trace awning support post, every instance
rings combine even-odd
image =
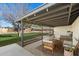
[[[44,46],[43,37],[43,25],[42,27],[42,52],[44,50]]]
[[[21,19],[21,45],[23,48],[23,41],[24,37],[23,39],[24,34],[23,27],[23,21]]]
[[[68,21],[68,26],[69,24],[70,17],[71,15],[72,7],[72,3],[71,2],[69,9]]]

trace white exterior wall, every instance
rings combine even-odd
[[[79,16],[72,25],[73,37],[73,45],[76,45],[78,41],[74,40],[77,39],[79,40]]]
[[[54,33],[57,38],[59,38],[61,34],[62,35],[68,35],[67,32],[68,31],[72,31],[73,33],[73,45],[76,45],[77,43],[78,42],[74,39],[78,39],[79,41],[79,17],[77,17],[77,18],[72,25],[68,26],[55,27],[54,29]]]
[[[63,26],[59,27],[55,27],[54,30],[55,37],[60,38],[60,35],[68,35],[67,31],[71,31],[71,28],[73,27],[69,26]]]

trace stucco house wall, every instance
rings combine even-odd
[[[76,41],[79,40],[79,16],[78,16],[75,21],[74,21],[72,25],[66,26],[54,27],[54,31],[55,37],[60,38],[60,35],[68,35],[67,31],[72,31],[73,33],[73,38],[72,36],[73,40],[73,45],[76,45],[78,41]],[[74,39],[78,39],[76,40]]]

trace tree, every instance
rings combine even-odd
[[[9,13],[5,13],[3,15],[5,19],[7,22],[11,23],[16,31],[16,29],[18,28],[18,24],[17,23],[15,23],[15,20],[19,19],[24,16],[28,13],[28,4],[25,4],[25,3],[18,3],[18,4],[15,4],[15,8],[13,7],[13,9],[14,11],[9,10],[10,9],[9,6],[7,6],[8,7],[7,10],[9,10]],[[16,11],[14,12],[14,11]],[[13,14],[13,13],[15,13]],[[6,11],[6,10],[5,10]]]
[[[16,29],[17,27],[17,23],[16,25],[15,20],[16,18],[11,14],[4,14],[5,20],[13,25],[13,28]]]

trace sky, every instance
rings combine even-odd
[[[18,19],[27,14],[27,13],[32,11],[36,8],[42,5],[44,3],[27,3],[29,4],[25,3],[0,3],[0,27],[13,27],[13,26],[10,22],[9,23],[10,19],[14,20]],[[10,16],[10,17],[9,18],[9,16]],[[6,21],[7,20],[9,21]]]

